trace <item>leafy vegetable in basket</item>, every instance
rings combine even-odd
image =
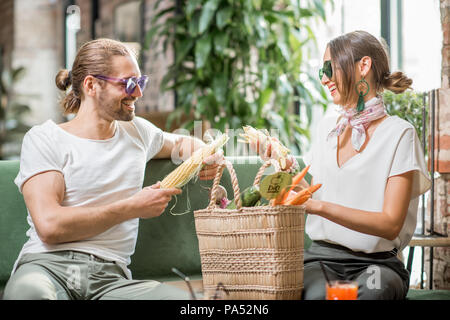
[[[248,125],[243,127],[244,133],[239,135],[246,140],[238,140],[244,143],[254,144],[259,147],[262,147],[265,151],[267,148],[270,142],[272,150],[275,156],[275,160],[279,163],[281,169],[284,170],[286,169],[286,161],[289,154],[290,150],[283,145],[279,140],[275,138],[270,136],[269,132],[265,129],[256,129]]]
[[[243,191],[240,196],[241,197],[242,207],[252,207],[256,205],[261,198],[261,194],[258,186],[250,186]],[[227,209],[235,209],[236,207],[235,203],[233,200],[227,207]]]
[[[197,150],[186,160],[179,166],[168,175],[164,178],[160,185],[162,189],[163,188],[179,188],[183,186],[188,183],[191,179],[195,177],[201,169],[204,159],[218,151],[223,145],[225,145],[229,138],[227,134],[222,134],[210,143]]]

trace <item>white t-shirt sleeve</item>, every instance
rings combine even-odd
[[[35,127],[28,131],[23,138],[20,160],[20,170],[14,181],[18,187],[20,192],[22,191],[23,184],[32,177],[40,173],[48,171],[58,171],[62,173],[62,165],[59,153],[55,148],[55,143],[39,128]]]
[[[410,127],[405,130],[404,131],[398,143],[393,159],[389,174],[389,177],[402,174],[410,171],[414,171],[413,183],[411,199],[413,199],[426,192],[431,186],[431,181],[426,167],[422,148],[416,132],[414,128]]]
[[[165,134],[161,129],[157,127],[149,121],[143,118],[139,117],[135,117],[135,122],[138,129],[144,141],[146,149],[146,161],[148,161],[160,152],[164,144],[164,140]]]

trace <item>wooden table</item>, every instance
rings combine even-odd
[[[420,237],[416,236],[411,239],[409,246],[413,247],[417,246],[428,247],[449,247],[450,245],[450,237]]]
[[[406,268],[411,275],[414,252],[414,247],[422,247],[422,251],[424,247],[430,247],[430,255],[432,256],[433,247],[450,247],[450,237],[432,236],[414,236],[409,243],[409,254]],[[422,255],[421,280],[421,289],[423,284],[424,260]],[[432,263],[433,261],[431,257],[430,262],[430,270],[432,270]],[[434,288],[433,287],[433,283],[434,282],[430,281],[430,289]]]

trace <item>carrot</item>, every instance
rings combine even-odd
[[[316,192],[322,185],[323,184],[320,183],[316,184],[308,188],[312,194],[313,193]]]
[[[294,205],[300,205],[302,204],[311,198],[311,194],[306,194],[302,196],[297,200],[297,201],[292,204]]]
[[[309,188],[306,188],[297,193],[296,196],[291,198],[287,201],[282,204],[287,205],[292,205],[297,201],[303,196],[310,194],[311,194],[308,189]]]
[[[276,198],[271,200],[271,205],[273,206],[280,205],[282,202],[283,197],[284,199],[284,195],[287,191],[287,188],[283,188],[277,196]]]
[[[300,183],[302,179],[306,176],[306,174],[308,171],[310,167],[310,165],[307,166],[293,178],[292,183],[295,187],[298,183]]]
[[[288,198],[287,196],[286,201],[288,201],[293,198],[297,195],[297,192],[293,190],[292,189],[289,193]]]
[[[310,167],[310,165],[308,165],[300,172],[296,175],[294,177],[292,180],[292,184],[290,188],[284,195],[281,201],[281,203],[284,203],[287,199],[290,193],[290,191],[294,189],[302,180],[306,175]]]
[[[320,188],[322,184],[319,183],[319,184],[314,185],[304,189],[297,193],[295,197],[291,198],[287,201],[282,203],[282,204],[289,205],[294,205],[299,201],[302,196],[309,195],[309,197],[316,191]]]

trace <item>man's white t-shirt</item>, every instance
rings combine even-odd
[[[64,199],[61,205],[70,207],[83,206],[95,207],[107,204],[130,197],[140,191],[143,185],[146,163],[162,149],[164,137],[164,132],[149,122],[141,117],[135,117],[131,122],[117,121],[114,136],[105,140],[93,140],[81,138],[71,134],[60,127],[51,120],[30,129],[26,134],[23,140],[20,162],[20,170],[14,181],[22,193],[22,185],[30,178],[37,174],[52,170],[63,173],[66,188]],[[51,245],[45,243],[40,240],[28,210],[27,220],[30,227],[26,234],[30,239],[24,244],[16,263],[24,253],[39,253],[66,250],[75,250],[92,254],[107,260],[114,261],[123,268],[127,276],[131,279],[131,273],[127,267],[130,262],[130,257],[134,253],[138,230],[139,219],[132,219],[114,226],[102,233],[84,240]]]
[[[389,177],[412,171],[414,171],[412,194],[405,222],[397,238],[392,241],[387,239],[362,233],[349,229],[317,215],[310,214],[307,218],[305,230],[312,240],[321,240],[341,245],[356,251],[360,251],[368,253],[389,251],[395,248],[401,250],[408,245],[416,227],[419,196],[430,188],[431,182],[426,167],[422,148],[414,127],[408,122],[396,116],[389,116],[378,125],[364,150],[351,158],[340,167],[337,163],[337,137],[331,138],[327,141],[327,135],[336,126],[338,118],[337,113],[322,119],[318,126],[316,139],[310,151],[305,157],[304,162],[311,165],[309,172],[313,177],[313,184],[322,183],[321,188],[313,194],[313,199],[325,201],[360,210],[375,212],[382,212],[386,185]]]

